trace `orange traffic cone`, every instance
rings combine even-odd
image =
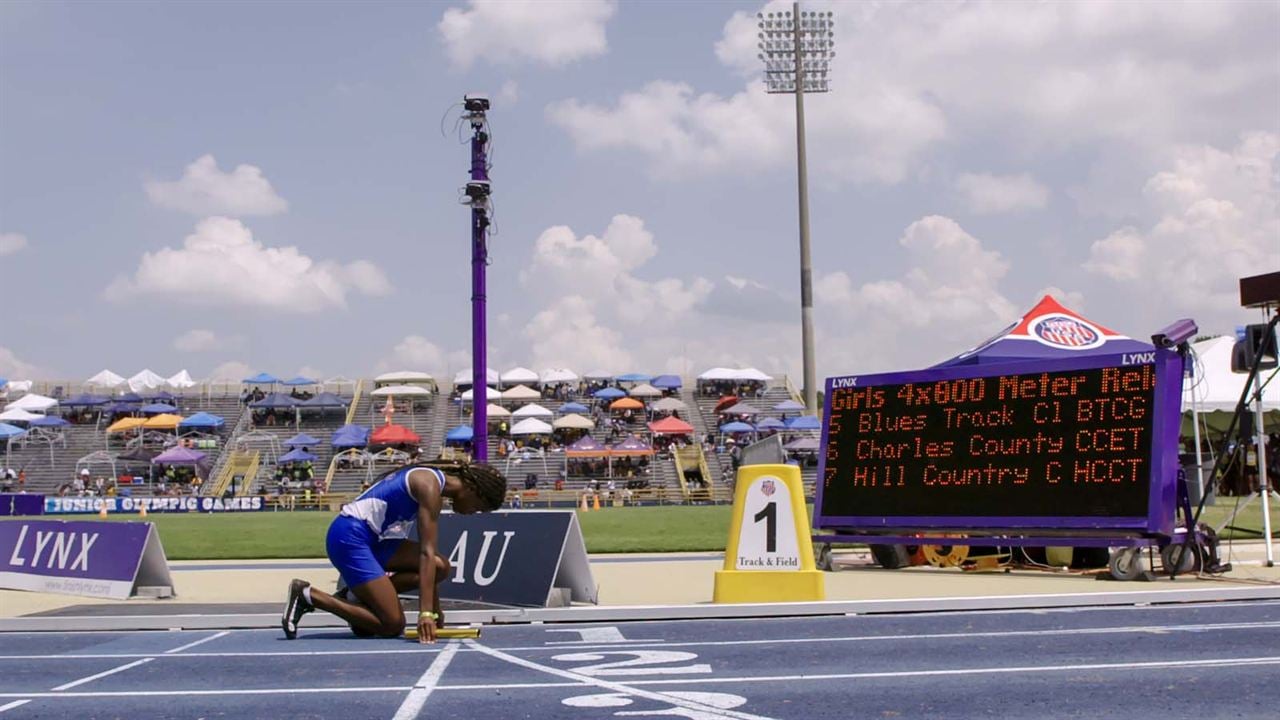
[[[601,509],[599,494],[594,494],[593,497],[593,509],[597,511]]]
[[[588,502],[586,494],[584,494],[581,499],[580,511],[586,512],[590,509],[588,505]]]
[[[139,517],[143,518],[147,517],[147,510],[145,504],[139,504]]]
[[[98,513],[98,517],[101,519],[105,519],[108,517],[108,513],[107,508],[105,502],[100,505]]]

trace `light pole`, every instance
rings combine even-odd
[[[472,283],[472,352],[473,364],[472,381],[473,425],[472,456],[478,462],[487,462],[487,342],[486,307],[487,229],[491,222],[489,215],[489,187],[487,149],[490,139],[486,116],[491,104],[486,97],[471,95],[464,98],[465,117],[474,132],[470,144],[471,154],[470,181],[466,186],[464,202],[471,207]]]
[[[803,364],[803,384],[804,402],[809,413],[817,414],[815,358],[814,353],[812,279],[810,251],[804,107],[804,94],[828,92],[829,61],[835,55],[832,12],[801,12],[796,1],[791,12],[761,13],[758,17],[760,59],[764,62],[766,89],[769,94],[795,94],[797,149]]]

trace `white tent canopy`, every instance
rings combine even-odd
[[[8,423],[15,422],[28,422],[46,417],[44,415],[33,413],[24,409],[10,405],[4,412],[0,413],[0,422],[4,422]]]
[[[432,393],[426,388],[416,385],[389,385],[372,391],[371,396],[377,397],[394,396],[430,396]]]
[[[502,398],[502,393],[491,387],[486,387],[486,400],[497,400]],[[465,401],[473,400],[474,394],[474,389],[469,389],[461,394],[461,399]]]
[[[658,397],[663,394],[661,390],[647,383],[643,383],[632,388],[628,394],[634,397]]]
[[[509,417],[513,414],[509,410],[497,404],[489,403],[487,406],[487,417],[490,418]]]
[[[85,384],[105,388],[114,388],[126,382],[124,378],[107,369],[104,369],[87,380]]]
[[[184,389],[192,387],[197,384],[186,369],[184,369],[165,380],[168,385],[176,389]]]
[[[772,377],[755,368],[748,368],[738,369],[719,367],[714,367],[700,374],[697,379],[718,381],[731,380],[764,382],[772,379]]]
[[[472,369],[468,367],[456,373],[453,381],[455,385],[464,384],[469,386],[472,382]],[[486,384],[496,385],[499,381],[499,374],[493,368],[487,368],[486,373]]]
[[[773,379],[771,376],[755,368],[746,368],[735,371],[737,374],[735,379],[749,381],[754,381],[765,382]]]
[[[543,371],[540,379],[543,384],[547,384],[573,382],[577,382],[579,378],[577,374],[566,368],[548,368]]]
[[[656,411],[672,411],[685,410],[687,407],[686,403],[674,397],[660,399],[650,405],[650,409]]]
[[[538,374],[528,368],[520,367],[516,367],[503,373],[500,378],[500,384],[505,385],[536,384],[540,381]]]
[[[545,422],[536,418],[531,417],[523,420],[515,424],[511,429],[512,436],[546,434],[550,434],[553,430],[552,426]]]
[[[18,409],[36,413],[42,413],[53,407],[58,406],[58,401],[52,398],[37,394],[27,394],[20,399],[10,403],[5,406],[5,410]]]
[[[402,370],[385,373],[374,378],[375,383],[401,384],[416,383],[434,383],[434,379],[432,375],[426,372]]]
[[[1239,374],[1231,372],[1231,360],[1235,338],[1223,336],[1192,344],[1192,348],[1198,358],[1193,377],[1183,379],[1183,411],[1190,411],[1194,400],[1201,412],[1233,411],[1240,396],[1247,378],[1247,374]],[[1263,391],[1263,412],[1280,410],[1280,382],[1273,381]]]
[[[156,389],[166,385],[166,379],[149,369],[144,369],[127,380],[128,386],[133,392],[137,392]]]
[[[542,406],[535,403],[531,403],[520,408],[511,414],[513,418],[540,417],[550,417],[553,415],[552,411]]]
[[[503,400],[513,401],[526,400],[536,400],[541,398],[541,393],[524,385],[518,385],[503,392],[501,396]]]
[[[579,414],[568,414],[554,421],[552,426],[556,429],[592,429],[595,425],[593,421]]]

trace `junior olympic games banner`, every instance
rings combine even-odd
[[[98,513],[104,506],[108,513],[135,513],[144,507],[148,512],[175,513],[197,513],[260,511],[265,508],[265,499],[260,496],[230,498],[202,497],[147,497],[143,498],[123,497],[106,498],[90,497],[45,497],[44,514],[85,514]]]

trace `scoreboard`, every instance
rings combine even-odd
[[[1031,363],[943,368],[916,372],[830,378],[826,387],[823,439],[814,526],[871,529],[1113,528],[1163,533],[1172,526],[1182,359],[1173,352],[1160,351]]]

